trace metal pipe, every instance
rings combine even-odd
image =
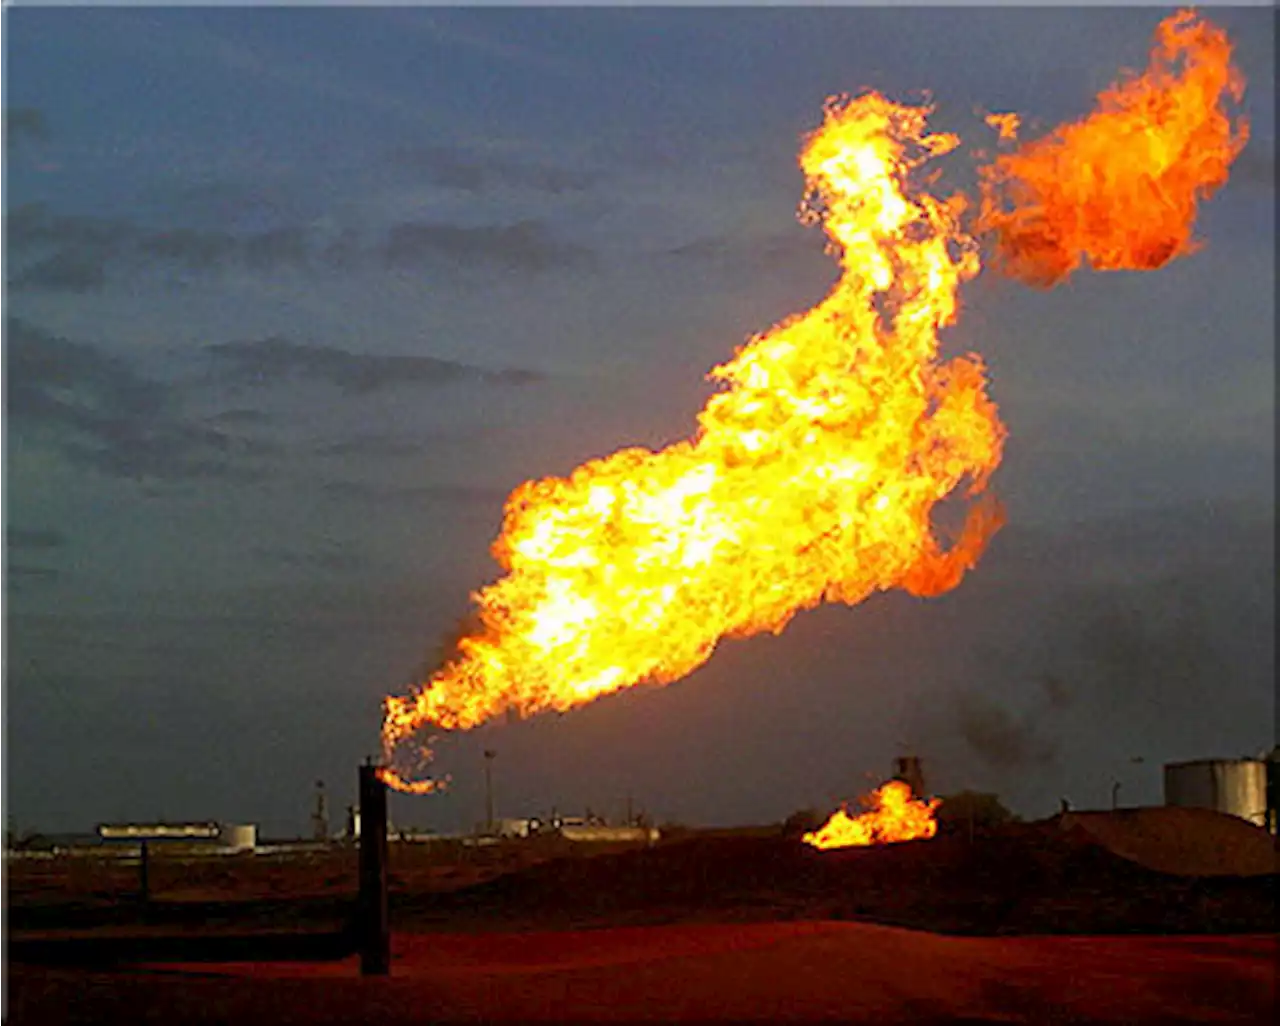
[[[485,833],[491,836],[494,832],[494,811],[492,781],[492,762],[496,755],[496,751],[489,749],[484,750],[485,768],[486,816]]]
[[[357,915],[357,944],[360,956],[362,975],[388,975],[390,968],[390,948],[388,895],[387,788],[378,775],[378,767],[367,761],[359,770],[360,841],[359,868],[359,891]]]
[[[139,870],[139,896],[142,903],[148,903],[150,898],[149,873],[149,846],[147,840],[142,840],[140,847]]]

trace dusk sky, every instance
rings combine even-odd
[[[134,9],[5,10],[5,810],[22,829],[83,830],[104,819],[155,817],[257,822],[268,836],[305,833],[315,779],[326,781],[336,826],[354,791],[357,763],[377,749],[381,699],[431,664],[476,590],[498,572],[488,552],[511,488],[631,444],[658,446],[688,436],[711,387],[704,374],[753,334],[821,299],[836,274],[820,233],[794,217],[804,187],[795,152],[831,94],[875,88],[900,101],[933,96],[936,128],[960,132],[967,145],[942,163],[953,189],[972,185],[972,149],[993,145],[983,112],[1020,111],[1029,136],[1084,113],[1123,67],[1142,68],[1163,9]],[[704,668],[664,690],[645,686],[567,714],[496,724],[444,742],[437,767],[454,779],[444,795],[392,800],[393,819],[448,832],[482,818],[483,748],[494,748],[498,813],[621,812],[627,796],[661,822],[764,823],[868,791],[908,748],[922,756],[931,790],[990,789],[1027,817],[1094,805],[1159,802],[1163,761],[1253,754],[1274,744],[1275,13],[1267,9],[1208,9],[1236,43],[1252,137],[1225,188],[1201,209],[1198,252],[1155,273],[1080,274],[1051,292],[986,274],[964,287],[961,321],[944,335],[946,353],[981,352],[1010,437],[994,485],[1010,520],[959,589],[932,601],[892,594],[800,615],[782,636],[726,642]]]

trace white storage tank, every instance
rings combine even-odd
[[[1267,812],[1266,763],[1261,759],[1244,758],[1240,759],[1211,759],[1165,764],[1164,769],[1164,788],[1165,804],[1170,806],[1206,808],[1240,817],[1259,826],[1265,826]]]
[[[237,852],[252,851],[256,848],[256,824],[222,824],[219,829],[218,842],[221,847]]]

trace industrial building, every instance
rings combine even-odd
[[[210,822],[101,824],[97,829],[98,836],[104,841],[166,842],[182,845],[184,851],[202,854],[224,854],[252,852],[257,848],[257,824],[231,824]]]

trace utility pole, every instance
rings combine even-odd
[[[329,821],[327,803],[327,798],[323,780],[316,780],[315,806],[312,815],[312,834],[313,840],[323,842],[328,840],[329,834]]]
[[[492,749],[484,749],[485,769],[486,813],[486,833],[492,835],[494,831],[494,812],[492,782],[492,764],[497,752]]]

